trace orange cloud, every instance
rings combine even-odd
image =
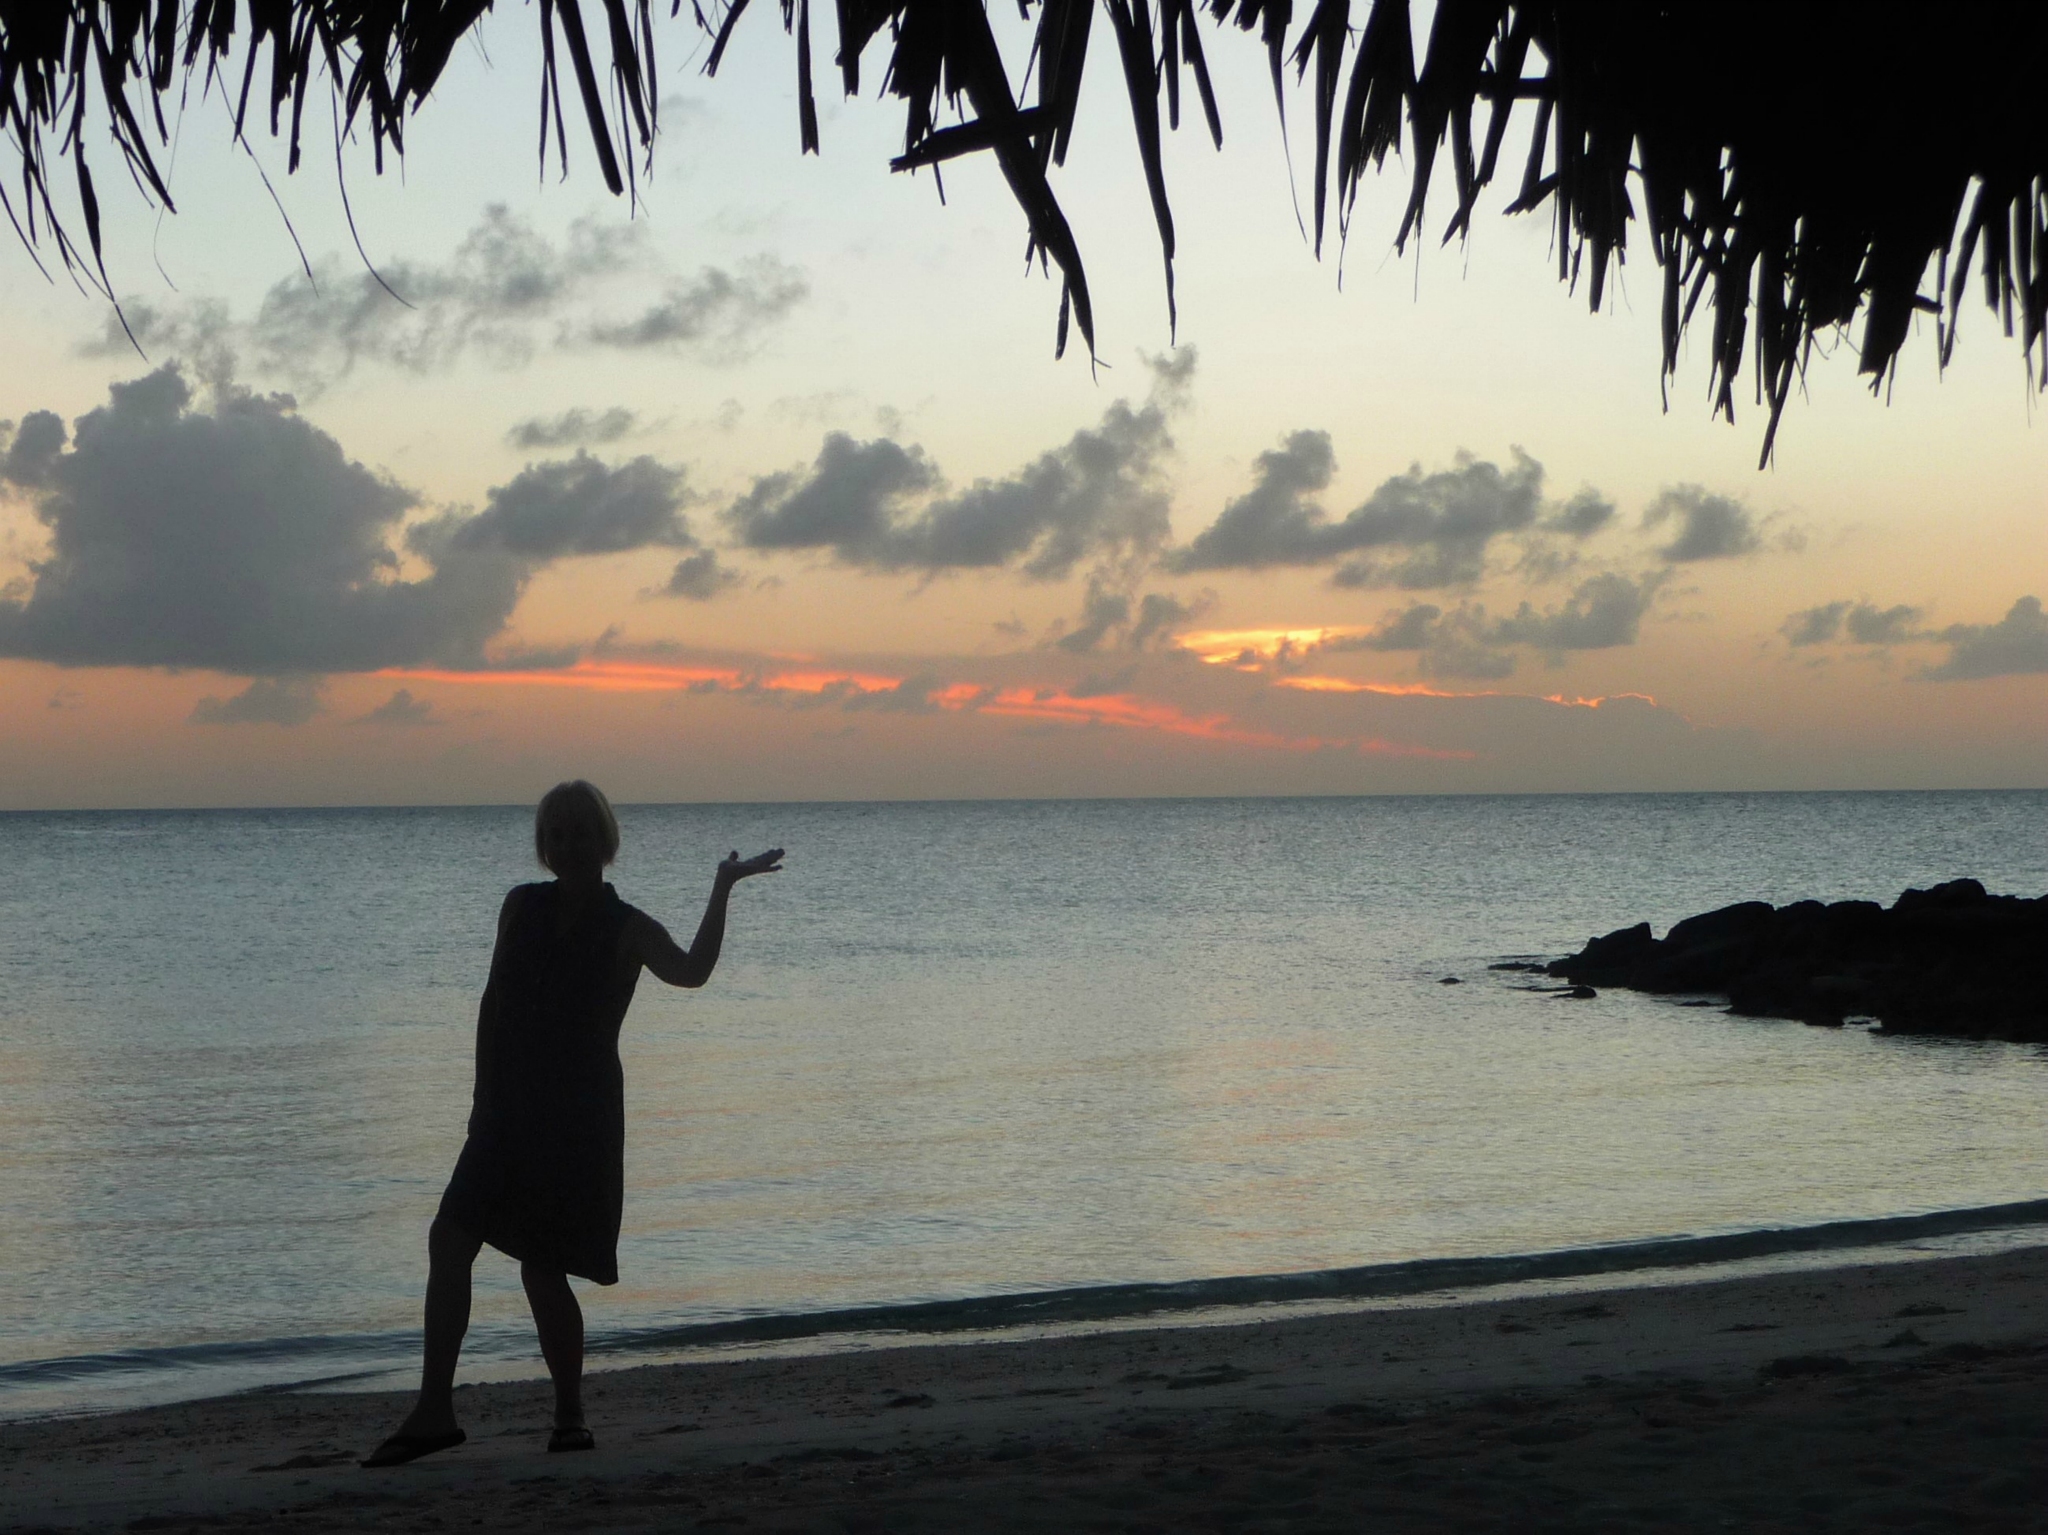
[[[1226,715],[1190,716],[1174,706],[1125,694],[1075,696],[1060,689],[1005,688],[979,705],[980,712],[1001,716],[1057,720],[1080,724],[1101,724],[1184,735],[1203,739],[1295,751],[1316,751],[1335,743],[1316,738],[1292,738],[1237,726]]]
[[[1636,692],[1622,692],[1612,695],[1597,696],[1590,699],[1576,696],[1568,698],[1561,694],[1542,696],[1543,701],[1567,707],[1597,709],[1605,704],[1621,700],[1629,700],[1642,702],[1656,708],[1658,702],[1652,695]]]
[[[464,685],[565,687],[607,692],[675,691],[708,686],[719,690],[737,691],[750,686],[768,691],[816,695],[837,687],[859,692],[887,691],[899,685],[900,678],[838,670],[793,670],[759,676],[733,667],[695,666],[585,658],[566,668],[510,670],[462,670],[423,668],[390,668],[375,674],[385,678]]]
[[[1315,737],[1291,737],[1238,725],[1225,715],[1190,716],[1172,705],[1123,694],[1077,697],[1062,690],[1007,689],[980,704],[983,713],[1160,731],[1203,739],[1294,752],[1346,749],[1364,754],[1466,760],[1475,756],[1471,751],[1434,749],[1375,738],[1356,741]]]
[[[737,686],[741,674],[733,669],[652,665],[606,661],[582,660],[567,668],[506,670],[465,670],[434,668],[389,668],[374,674],[385,679],[464,685],[576,688],[610,692],[666,691],[707,684]]]
[[[1200,632],[1181,635],[1176,644],[1209,664],[1248,667],[1271,661],[1282,654],[1297,655],[1333,640],[1364,634],[1371,631],[1353,627],[1326,627],[1320,628],[1286,629],[1282,628]]]
[[[1384,683],[1329,676],[1287,676],[1274,679],[1274,685],[1306,691],[1349,693],[1368,693],[1382,696],[1448,698],[1481,698],[1524,695],[1509,695],[1494,691],[1455,691],[1439,689],[1423,683]]]
[[[938,686],[925,695],[927,703],[948,711],[1160,732],[1216,742],[1292,752],[1340,749],[1370,754],[1466,760],[1473,752],[1434,749],[1378,739],[1356,740],[1288,736],[1239,724],[1225,714],[1192,715],[1169,703],[1129,694],[1075,695],[1059,687],[996,688],[965,681]],[[603,692],[647,692],[695,690],[800,694],[815,697],[836,690],[862,695],[898,689],[903,679],[889,675],[825,668],[784,670],[765,674],[738,667],[619,660],[599,657],[552,669],[462,670],[434,668],[390,668],[375,674],[388,680],[466,685],[572,688]],[[1351,690],[1341,679],[1292,679],[1288,685],[1311,686],[1320,681]],[[1415,690],[1360,684],[1356,687],[1395,692]]]
[[[1636,692],[1626,692],[1589,698],[1559,694],[1531,695],[1492,690],[1460,691],[1439,689],[1423,683],[1387,683],[1329,676],[1283,676],[1272,680],[1276,686],[1314,692],[1359,693],[1399,697],[1423,697],[1443,699],[1527,698],[1565,707],[1596,709],[1607,703],[1625,699],[1642,702],[1656,708],[1657,702],[1653,696]]]

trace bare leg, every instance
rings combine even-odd
[[[520,1272],[538,1332],[541,1349],[553,1381],[555,1393],[555,1424],[559,1429],[586,1425],[580,1387],[584,1353],[584,1325],[580,1307],[565,1273],[524,1262]]]
[[[471,1311],[471,1269],[482,1244],[480,1239],[439,1215],[430,1227],[428,1244],[430,1264],[424,1311],[424,1339],[421,1387],[415,1407],[397,1432],[402,1436],[414,1437],[448,1432],[456,1427],[452,1398],[454,1372]]]

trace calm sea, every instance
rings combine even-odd
[[[1584,1003],[1525,992],[1491,960],[1567,952],[1595,933],[1747,899],[1880,897],[1961,874],[2028,895],[2048,890],[2048,793],[2022,792],[627,807],[617,886],[687,940],[718,855],[784,844],[788,869],[738,891],[725,959],[708,989],[685,994],[646,979],[627,1023],[628,1189],[618,1288],[584,1291],[594,1345],[730,1318],[1118,1282],[1167,1281],[1553,1249],[1991,1204],[2048,1195],[2048,1051],[1822,1030],[1613,992]],[[526,809],[458,809],[0,815],[0,1414],[89,1407],[353,1373],[410,1359],[424,1274],[423,1233],[464,1133],[476,1002],[504,887],[534,876]],[[470,1355],[481,1369],[536,1359],[512,1263],[485,1253]]]

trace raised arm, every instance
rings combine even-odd
[[[695,937],[687,950],[677,945],[660,922],[637,911],[625,937],[639,963],[667,984],[689,988],[701,987],[709,979],[721,953],[729,891],[742,878],[779,871],[784,850],[777,848],[743,861],[735,851],[718,865],[712,891]]]

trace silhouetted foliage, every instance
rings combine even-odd
[[[1815,338],[1862,315],[1861,368],[1881,387],[1918,310],[1933,315],[1945,363],[1974,261],[1988,302],[2048,386],[2048,97],[2048,8],[2033,4],[1614,4],[1588,0],[1440,0],[1419,56],[1407,0],[1315,0],[1298,20],[1292,0],[1100,0],[1131,111],[1172,304],[1174,229],[1161,152],[1162,125],[1178,128],[1187,83],[1219,148],[1224,127],[1207,65],[1202,25],[1257,34],[1283,112],[1290,68],[1314,110],[1313,229],[1320,250],[1331,213],[1346,226],[1364,173],[1406,142],[1412,185],[1397,243],[1423,234],[1426,199],[1446,147],[1456,199],[1442,237],[1467,233],[1478,195],[1494,178],[1512,114],[1533,113],[1531,147],[1510,212],[1551,206],[1561,275],[1598,306],[1639,216],[1661,272],[1665,374],[1703,298],[1709,303],[1714,404],[1729,417],[1746,356],[1769,417],[1764,454]],[[167,138],[161,107],[181,78],[203,69],[209,88],[236,53],[236,0],[0,0],[0,111],[20,163],[22,209],[4,206],[31,250],[47,235],[68,265],[104,279],[98,211],[82,135],[94,94],[138,183],[170,204],[150,146]],[[902,170],[992,153],[1027,220],[1031,252],[1060,270],[1059,350],[1072,323],[1093,350],[1093,317],[1081,254],[1047,176],[1068,155],[1097,0],[1016,0],[1035,30],[1024,99],[1003,60],[984,0],[837,0],[838,66],[847,93],[859,93],[863,57],[888,32],[883,89],[907,109]],[[308,88],[317,73],[330,84],[338,135],[366,126],[379,164],[490,0],[250,0],[240,79],[224,78],[242,132],[266,49],[262,96],[297,168]],[[540,151],[566,149],[560,47],[609,188],[627,193],[656,128],[655,35],[650,0],[591,0],[592,27],[577,0],[539,0],[544,56]],[[780,0],[781,21],[796,43],[800,145],[817,149],[811,0]],[[749,0],[692,0],[715,73]],[[59,220],[50,187],[62,161],[75,177],[90,262]]]

